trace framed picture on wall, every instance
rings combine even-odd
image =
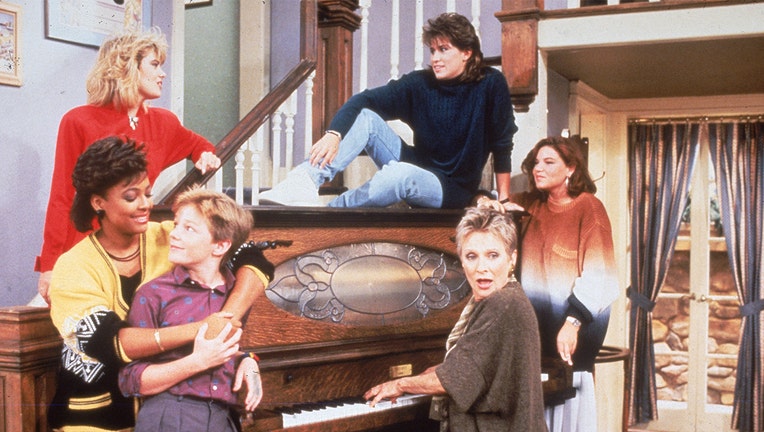
[[[22,58],[20,52],[20,22],[21,8],[16,5],[0,2],[0,84],[18,86],[22,86],[21,69],[20,59]]]
[[[46,37],[53,39],[85,45],[98,47],[107,36],[116,33],[125,28],[138,27],[149,27],[151,23],[151,0],[81,0],[77,1],[63,0],[46,0],[45,16],[46,20]]]

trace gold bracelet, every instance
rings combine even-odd
[[[159,333],[159,329],[156,329],[154,333],[154,337],[157,347],[161,350],[159,351],[164,352],[165,350],[163,346],[162,345]]]

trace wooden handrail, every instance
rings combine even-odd
[[[299,64],[272,90],[222,139],[216,147],[216,154],[224,163],[234,156],[238,150],[246,141],[307,78],[315,69],[315,61],[307,60],[301,60]],[[180,182],[170,190],[166,196],[160,201],[159,205],[168,205],[172,203],[178,194],[195,184],[202,184],[206,182],[214,175],[216,171],[209,171],[203,175],[195,169],[188,172]]]
[[[301,0],[301,20],[300,29],[301,33],[300,62],[259,102],[234,127],[216,146],[216,154],[221,160],[221,166],[235,155],[239,149],[265,122],[310,75],[316,69],[316,63],[318,42],[317,38],[318,30],[317,0]],[[193,169],[176,185],[175,185],[159,203],[160,206],[170,205],[179,194],[195,184],[204,184],[212,178],[217,170],[209,171],[202,175],[198,170]]]

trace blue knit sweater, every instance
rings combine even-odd
[[[414,146],[402,146],[401,160],[412,163],[433,173],[438,177],[443,188],[443,208],[463,208],[469,204],[479,186],[482,170],[490,153],[494,154],[494,169],[498,174],[511,172],[512,137],[517,130],[514,119],[508,86],[504,76],[495,69],[487,68],[484,78],[476,82],[438,81],[431,70],[414,71],[377,88],[366,90],[353,96],[342,106],[333,119],[329,128],[345,135],[362,109],[370,109],[386,120],[401,120],[410,126],[414,133]]]

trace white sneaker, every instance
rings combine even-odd
[[[260,204],[271,204],[289,206],[308,206],[310,207],[323,206],[318,194],[318,189],[304,167],[298,167],[288,173],[285,179],[269,190],[259,194],[258,198]]]

